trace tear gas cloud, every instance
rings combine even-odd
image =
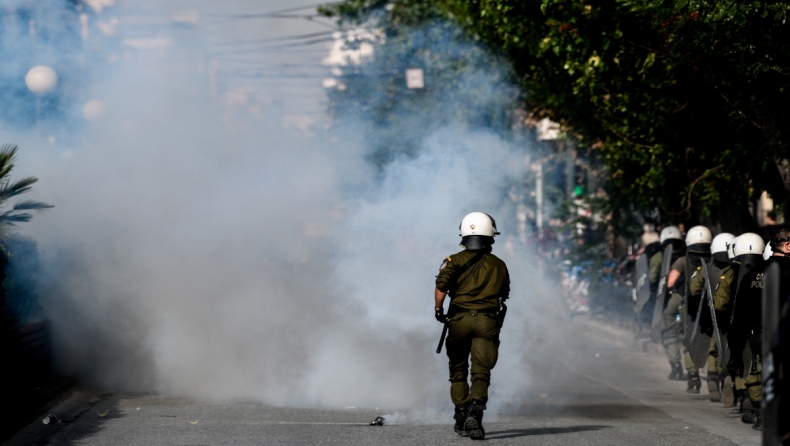
[[[431,315],[433,279],[444,256],[458,251],[457,223],[468,211],[481,210],[496,216],[503,233],[493,250],[510,265],[513,293],[492,388],[492,406],[514,401],[532,382],[526,358],[534,332],[544,329],[543,310],[557,300],[531,265],[528,254],[508,247],[508,233],[515,233],[513,206],[506,197],[507,185],[521,180],[525,167],[526,142],[511,142],[484,128],[436,119],[436,109],[420,109],[416,120],[426,123],[412,153],[397,156],[382,165],[371,163],[370,119],[362,112],[338,125],[327,115],[320,79],[330,75],[318,52],[304,53],[315,75],[308,83],[287,73],[241,87],[222,77],[225,62],[215,63],[207,49],[213,39],[234,39],[240,27],[247,37],[266,36],[266,27],[219,25],[212,28],[202,22],[190,29],[161,25],[156,37],[172,43],[158,50],[121,50],[111,58],[85,64],[87,79],[74,93],[75,105],[60,117],[66,123],[53,130],[42,124],[31,129],[4,128],[4,138],[21,145],[18,173],[40,177],[32,197],[57,206],[22,229],[38,242],[45,271],[41,286],[43,312],[53,323],[59,367],[92,385],[131,391],[153,391],[209,398],[253,400],[269,404],[406,408],[447,407],[446,357],[433,353],[440,328]],[[274,67],[293,54],[274,50],[257,53],[257,64]],[[146,3],[146,14],[169,16],[179,2]],[[495,91],[503,81],[474,74],[472,84]],[[92,101],[95,109],[88,125],[77,111]],[[121,1],[111,12],[125,23]],[[445,47],[462,52],[461,43],[445,42]],[[242,10],[250,5],[240,1],[227,7]]]

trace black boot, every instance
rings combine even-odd
[[[454,429],[455,433],[459,435],[464,437],[469,436],[469,432],[465,425],[466,417],[467,419],[468,406],[456,406],[455,411],[454,417],[455,423]]]
[[[719,389],[720,378],[718,374],[708,373],[707,380],[709,395],[709,401],[714,402],[722,402],[722,393]]]
[[[734,390],[734,384],[728,376],[723,382],[721,386],[721,402],[725,408],[737,408],[740,404],[740,400],[738,399],[739,391]]]
[[[744,391],[742,390],[735,390],[734,392],[735,396],[735,400],[733,412],[736,413],[742,413],[743,409],[744,399]]]
[[[686,390],[687,393],[698,394],[700,393],[701,382],[700,377],[698,372],[689,372],[688,375],[687,389]]]
[[[483,413],[485,409],[485,404],[475,400],[472,400],[465,422],[465,427],[469,432],[470,438],[474,440],[483,440],[485,437],[485,431],[482,425]]]
[[[755,405],[754,410],[753,408],[755,419],[754,417],[753,429],[759,431],[763,431],[762,414],[762,410],[759,403],[755,403]]]
[[[741,420],[745,423],[750,424],[754,423],[755,419],[755,409],[750,399],[747,395],[744,399],[744,402],[741,409]]]
[[[671,372],[668,377],[668,379],[673,380],[682,380],[683,378],[683,368],[680,362],[675,362],[677,363],[671,363],[671,368],[672,368]]]

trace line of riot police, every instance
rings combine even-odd
[[[701,394],[702,381],[700,371],[704,370],[710,402],[719,402],[740,412],[742,421],[762,432],[765,445],[790,444],[790,385],[788,381],[790,348],[790,225],[766,227],[766,239],[755,233],[736,235],[724,233],[713,236],[705,226],[694,226],[684,236],[678,227],[670,226],[662,230],[658,241],[650,241],[637,260],[634,279],[637,317],[649,323],[650,338],[663,346],[670,366],[669,380],[686,380],[688,393]]]

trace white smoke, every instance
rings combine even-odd
[[[428,133],[415,156],[400,157],[379,170],[365,161],[368,141],[349,126],[332,128],[328,116],[301,112],[293,90],[276,87],[286,76],[259,87],[217,93],[204,63],[190,61],[198,41],[105,67],[79,94],[81,105],[100,99],[103,112],[89,124],[73,125],[48,142],[46,128],[22,134],[6,128],[5,136],[22,145],[19,171],[40,177],[33,197],[57,206],[24,228],[38,242],[47,266],[44,307],[55,328],[57,355],[61,369],[90,384],[113,389],[163,392],[209,398],[253,400],[271,404],[446,409],[449,405],[446,356],[434,354],[441,326],[433,320],[433,279],[443,258],[458,251],[457,223],[469,211],[484,211],[496,216],[503,230],[513,218],[504,190],[523,175],[525,149],[485,131],[452,124]],[[492,407],[517,400],[532,381],[525,361],[531,333],[542,329],[540,316],[554,298],[526,255],[507,249],[506,235],[493,248],[510,265],[513,293],[498,366],[493,372]]]

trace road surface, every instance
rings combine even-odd
[[[567,338],[574,340],[566,350],[542,353],[547,357],[541,364],[552,364],[551,368],[532,367],[537,383],[521,404],[504,407],[484,422],[489,443],[505,445],[690,445],[759,445],[761,437],[730,410],[708,401],[705,388],[700,396],[685,394],[685,382],[667,381],[668,365],[660,351],[651,345],[647,352],[635,341],[632,334],[588,318],[577,318]],[[467,445],[473,440],[454,436],[449,414],[390,418],[383,426],[369,426],[368,422],[387,412],[386,408],[338,408],[334,409],[282,408],[253,404],[207,402],[168,396],[111,394],[80,390],[48,411],[60,416],[61,423],[45,426],[38,419],[5,443],[10,446],[29,444],[48,445],[339,445]]]

